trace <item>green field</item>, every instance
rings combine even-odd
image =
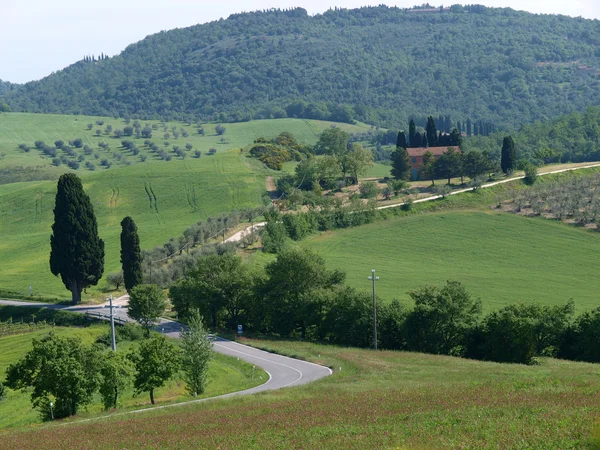
[[[256,371],[253,381],[252,376],[252,365],[243,362],[238,359],[215,354],[209,370],[207,390],[199,398],[205,398],[240,390],[248,389],[261,383],[260,376],[267,380],[267,375],[261,370]],[[0,402],[0,431],[10,428],[25,426],[41,422],[38,412],[31,408],[30,393],[9,390],[6,398]],[[0,379],[4,379],[4,375],[8,366],[23,357],[27,351],[31,349],[31,342],[33,338],[39,339],[48,334],[53,329],[49,327],[43,330],[10,336],[0,337]],[[191,400],[185,389],[185,384],[180,377],[177,377],[158,390],[156,400],[158,405]],[[108,332],[109,328],[107,324],[99,324],[83,328],[61,327],[54,327],[54,332],[62,336],[76,337],[81,338],[85,344],[91,345],[97,337]],[[147,393],[133,398],[133,389],[131,388],[124,392],[121,399],[122,405],[121,411],[150,407],[150,403]],[[95,416],[104,415],[100,395],[96,394],[93,402],[73,420]],[[127,351],[136,343],[128,342],[118,343],[118,351]]]
[[[34,142],[40,140],[51,146],[58,140],[68,141],[79,138],[95,152],[91,155],[84,155],[83,149],[74,149],[77,154],[86,157],[77,173],[91,172],[83,166],[86,160],[94,163],[97,171],[107,171],[100,164],[101,159],[108,159],[113,165],[110,170],[120,166],[125,167],[134,164],[141,164],[141,155],[147,155],[146,165],[151,163],[170,164],[158,158],[144,144],[145,138],[136,139],[135,136],[117,138],[112,134],[105,134],[104,129],[110,124],[114,130],[122,129],[127,125],[124,120],[103,117],[16,113],[0,113],[0,184],[17,181],[23,181],[48,178],[70,169],[63,165],[58,168],[52,166],[52,158],[46,156],[34,147]],[[245,147],[259,137],[272,138],[285,131],[290,132],[301,142],[307,144],[314,144],[322,131],[334,125],[350,132],[362,132],[368,130],[369,126],[362,124],[353,125],[301,119],[277,119],[227,124],[223,124],[226,130],[223,136],[218,136],[215,131],[216,124],[204,124],[205,135],[201,136],[197,131],[197,126],[179,122],[169,122],[165,124],[171,137],[166,140],[163,125],[158,121],[139,121],[142,126],[157,126],[149,140],[170,152],[174,160],[182,159],[171,152],[175,144],[183,149],[187,143],[191,144],[193,149],[186,152],[186,159],[192,163],[205,157],[210,148],[216,148],[218,152]],[[121,140],[132,140],[140,150],[139,155],[134,155],[121,147]],[[190,134],[186,139],[180,135],[176,140],[172,135],[172,126],[179,130],[184,129]],[[29,145],[32,149],[27,153],[18,148],[19,144]],[[97,146],[102,141],[109,145],[109,150],[104,150]],[[195,158],[193,153],[196,149],[202,152],[201,158]],[[98,128],[103,132],[98,137],[95,132]],[[120,162],[113,154],[121,154]],[[89,123],[94,125],[91,131],[87,127]],[[59,149],[56,156],[60,156],[64,153]],[[95,124],[99,121],[103,121],[102,127]],[[164,146],[165,140],[169,143],[169,147]],[[12,173],[6,172],[9,167]],[[100,158],[95,158],[96,152]]]
[[[124,138],[135,141],[142,154],[149,154],[148,159],[144,162],[120,148],[120,139],[107,136],[96,137],[93,130],[112,124],[115,129],[125,126],[124,120],[79,116],[22,114],[0,114],[0,154],[6,154],[0,162],[0,253],[4,268],[0,273],[0,289],[28,294],[30,285],[34,295],[68,298],[69,294],[59,280],[50,274],[48,267],[50,227],[52,223],[56,180],[60,173],[71,169],[51,166],[51,158],[43,157],[32,145],[38,139],[50,144],[59,139],[67,141],[78,137],[114,163],[109,170],[96,165],[96,171],[81,168],[75,172],[82,178],[86,191],[91,197],[98,220],[100,235],[106,242],[105,274],[119,269],[119,245],[120,221],[127,215],[132,216],[138,225],[142,249],[162,244],[195,222],[230,210],[259,205],[265,189],[265,176],[275,173],[266,169],[257,161],[241,155],[237,148],[244,147],[260,136],[273,137],[284,131],[293,132],[301,142],[314,143],[321,131],[331,126],[331,122],[285,119],[226,124],[225,143],[221,143],[214,131],[214,124],[205,124],[206,135],[202,137],[191,127],[181,123],[166,125],[188,128],[190,135],[189,139],[168,140],[182,147],[188,142],[204,153],[198,159],[189,155],[184,159],[176,157],[169,161],[155,159],[143,145],[144,139]],[[163,128],[153,132],[153,140],[162,146]],[[96,146],[102,139],[111,145],[108,153]],[[350,130],[365,130],[367,125],[339,125]],[[101,296],[100,290],[105,284],[101,281],[100,287],[88,290],[91,296]],[[88,130],[86,125],[103,119],[105,125]],[[28,154],[17,148],[21,142],[32,146]],[[209,156],[205,153],[211,146],[218,149],[217,155]],[[110,156],[115,152],[125,155],[120,162]],[[148,198],[147,189],[156,196],[156,202]],[[141,122],[150,125],[159,122]]]
[[[600,234],[542,218],[527,218],[506,213],[461,211],[455,211],[395,218],[356,228],[325,233],[311,237],[301,244],[321,253],[330,268],[339,268],[347,272],[349,285],[366,291],[372,287],[367,279],[372,269],[376,269],[379,280],[376,287],[378,293],[386,302],[396,298],[409,303],[408,291],[426,284],[442,285],[447,280],[461,281],[473,295],[481,298],[485,311],[516,302],[551,304],[564,304],[572,297],[578,310],[597,307],[600,281],[596,275],[596,262],[600,253]]]
[[[500,448],[523,449],[588,448],[596,419],[600,413],[600,381],[596,365],[542,358],[539,366],[488,363],[450,357],[401,352],[379,352],[303,343],[252,341],[242,341],[300,357],[335,368],[334,375],[308,385],[240,398],[222,400],[106,421],[47,427],[38,430],[14,432],[3,436],[3,444],[11,448],[46,448],[49,441],[61,448],[81,448],[81,442],[89,442],[96,448],[250,448],[256,449],[391,448]]]

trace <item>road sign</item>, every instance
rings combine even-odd
[[[243,331],[243,327],[242,325],[238,325],[238,334],[240,334],[241,335]]]

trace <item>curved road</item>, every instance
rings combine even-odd
[[[329,368],[308,362],[274,354],[218,337],[213,344],[213,348],[216,352],[226,355],[236,357],[261,368],[269,374],[269,379],[264,383],[248,390],[236,392],[212,398],[223,398],[238,395],[245,395],[258,392],[305,384],[333,374]],[[0,300],[0,305],[40,307],[97,315],[104,315],[108,314],[107,304],[101,305],[84,305],[70,306],[42,303],[23,302],[8,300]],[[170,337],[179,338],[183,325],[171,320],[162,319],[156,330]],[[113,304],[122,308],[115,308],[115,316],[121,321],[133,321],[128,316],[125,308],[128,300],[128,295],[113,300]]]

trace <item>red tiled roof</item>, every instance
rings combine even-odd
[[[451,148],[453,148],[457,151],[461,150],[457,147],[430,147],[426,148],[423,147],[419,148],[408,148],[407,151],[409,156],[412,157],[424,156],[426,152],[431,152],[435,156],[440,156],[445,153]]]

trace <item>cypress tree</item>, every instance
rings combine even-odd
[[[392,163],[391,175],[398,180],[410,180],[411,167],[410,160],[408,153],[406,149],[402,147],[397,147],[392,153],[391,157]]]
[[[96,285],[102,276],[104,268],[104,241],[98,237],[97,223],[89,197],[84,191],[80,179],[74,174],[62,174],[59,179],[54,212],[55,221],[52,227],[50,261],[51,272],[56,276],[60,275],[66,289],[71,291],[73,305],[81,302],[81,291],[88,286]]]
[[[438,138],[437,131],[434,118],[430,115],[427,120],[426,129],[426,139],[429,146],[435,147],[438,143]],[[426,147],[427,145],[422,145]]]
[[[142,273],[140,247],[139,238],[136,225],[134,221],[131,217],[127,216],[121,222],[122,229],[121,236],[121,260],[125,287],[128,293],[137,285],[142,284],[143,280]]]
[[[508,136],[503,139],[503,144],[501,154],[501,168],[504,173],[508,174],[513,171],[516,165],[516,151],[515,147],[514,142],[511,136]]]
[[[416,145],[416,127],[415,123],[413,119],[411,119],[409,123],[409,146],[412,147],[417,147],[421,145]]]
[[[472,136],[472,123],[470,117],[468,120],[467,118],[466,130],[467,136],[470,137]]]
[[[422,135],[421,146],[426,148],[429,147],[429,142],[428,137],[426,133],[425,133]]]
[[[396,146],[398,148],[402,148],[406,149],[408,146],[405,133],[402,131],[401,130],[398,134],[398,136]]]

